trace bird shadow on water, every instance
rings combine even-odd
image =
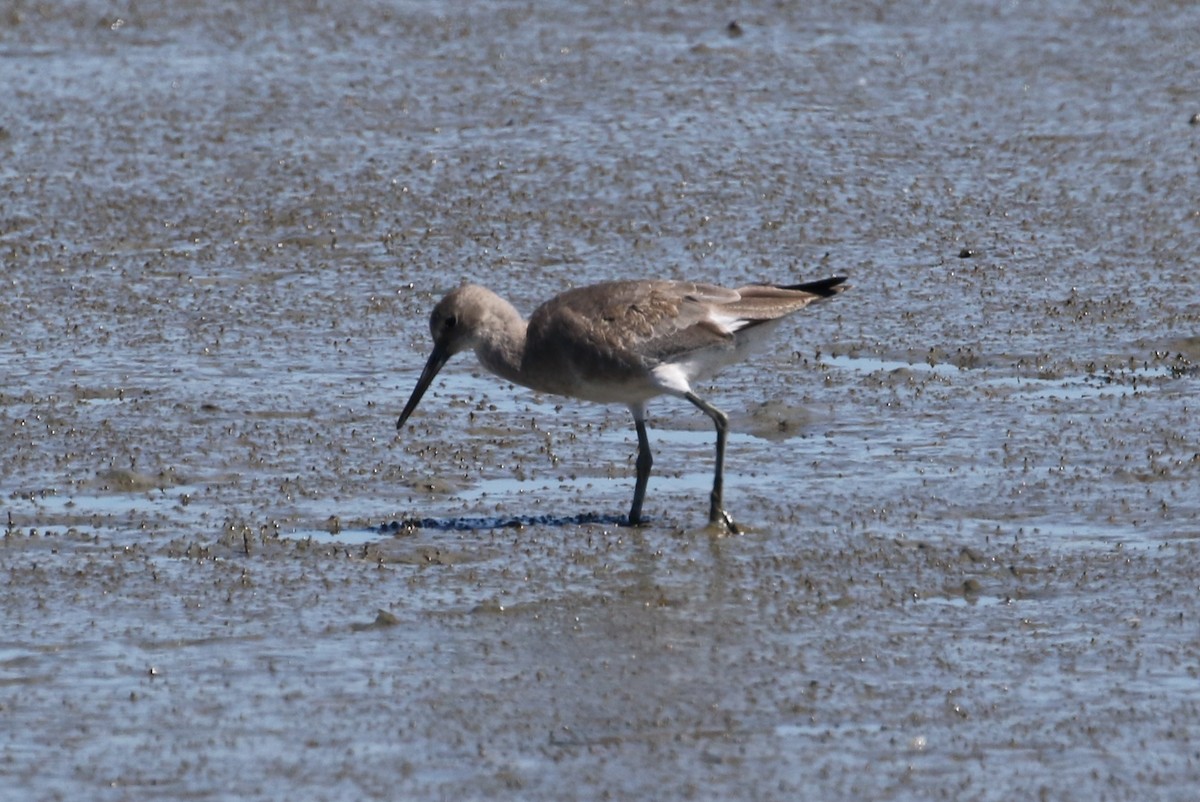
[[[492,516],[437,518],[408,518],[395,520],[382,524],[378,530],[381,534],[401,535],[421,530],[448,532],[479,531],[502,529],[522,529],[528,527],[569,527],[594,524],[626,527],[628,519],[623,516],[582,513],[575,515]]]

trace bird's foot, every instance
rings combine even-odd
[[[723,509],[719,508],[713,508],[710,513],[710,526],[715,528],[722,529],[727,533],[733,535],[737,535],[742,532],[735,523],[729,513]]]

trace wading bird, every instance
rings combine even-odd
[[[472,349],[483,366],[493,374],[533,390],[595,402],[626,404],[633,416],[638,439],[635,492],[627,523],[638,526],[653,459],[645,426],[647,401],[662,394],[684,398],[713,420],[716,430],[715,471],[709,511],[710,523],[739,531],[723,504],[723,467],[728,428],[728,416],[693,392],[692,383],[745,358],[787,316],[847,288],[842,276],[793,285],[752,285],[731,289],[707,284],[664,280],[614,281],[567,290],[539,306],[527,322],[511,304],[484,287],[467,283],[450,292],[436,305],[429,319],[434,348],[396,425],[401,429],[442,367],[453,354]]]

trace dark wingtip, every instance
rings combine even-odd
[[[848,279],[844,276],[835,276],[824,279],[783,287],[785,289],[805,292],[825,298],[838,294],[849,288],[844,282]]]

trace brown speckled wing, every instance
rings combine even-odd
[[[679,354],[726,343],[730,337],[708,321],[710,307],[715,304],[736,302],[741,296],[735,291],[709,285],[661,281],[624,281],[600,284],[563,293],[537,309],[531,317],[527,336],[530,349],[543,353],[557,352],[556,363],[564,364],[567,352],[576,360],[585,359],[591,368],[617,374],[643,370]]]

